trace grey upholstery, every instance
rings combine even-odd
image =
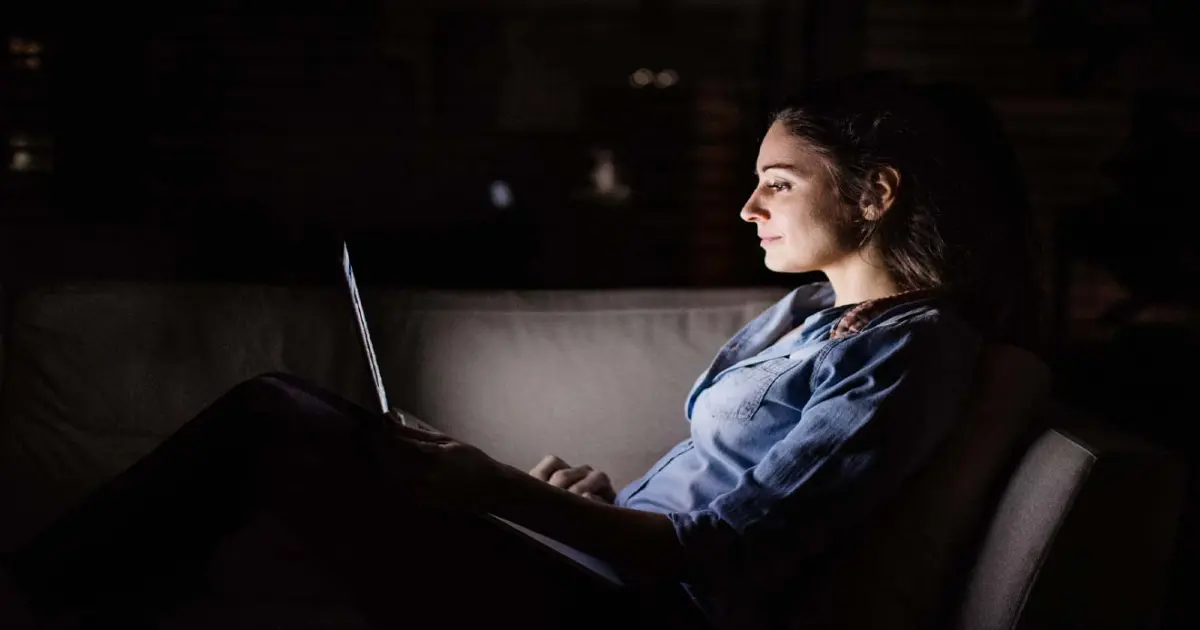
[[[1147,627],[1153,618],[1178,510],[1182,475],[1178,462],[1129,436],[1087,428],[1064,428],[1063,412],[1043,403],[1048,375],[1036,360],[1012,349],[996,347],[981,368],[972,407],[930,464],[841,549],[823,588],[798,605],[797,627],[954,627],[958,628]],[[12,548],[98,484],[128,466],[230,386],[257,373],[291,371],[363,404],[371,398],[345,297],[337,290],[252,286],[179,286],[96,283],[38,288],[8,296],[0,401],[0,551]],[[778,289],[558,292],[414,293],[364,287],[366,306],[393,403],[523,469],[547,452],[608,470],[618,485],[633,478],[686,433],[682,399],[725,338],[784,293]],[[302,550],[266,523],[267,534],[248,532],[225,548],[228,595],[240,603],[221,612],[219,601],[191,616],[223,626],[256,615],[282,628],[324,618],[354,627],[353,611],[313,611],[305,594],[322,589],[320,578],[304,579]],[[262,591],[282,565],[293,599]]]
[[[233,384],[267,370],[290,370],[332,389],[354,395],[361,391],[367,375],[355,347],[353,326],[340,295],[290,291],[267,287],[176,287],[97,284],[33,289],[10,303],[0,422],[0,501],[15,508],[0,523],[1,551],[31,534],[91,489],[130,465]]]
[[[1175,530],[1183,499],[1185,474],[1179,459],[1152,445],[1110,429],[1090,424],[1046,430],[1026,453],[995,513],[976,561],[956,626],[969,630],[1067,628],[1150,628],[1156,626]],[[1066,421],[1066,410],[1050,408],[1056,419]]]
[[[777,300],[784,292],[772,290],[563,292],[468,296],[382,293],[369,306],[380,349],[382,369],[396,403],[451,434],[487,448],[496,458],[527,470],[548,452],[574,463],[588,463],[607,471],[616,486],[635,479],[672,446],[687,436],[683,398],[720,346],[746,322]]]

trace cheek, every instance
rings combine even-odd
[[[781,232],[785,234],[787,240],[799,245],[807,243],[812,244],[824,242],[834,235],[833,224],[827,213],[810,199],[800,200],[786,208],[780,214],[781,224]]]
[[[838,230],[829,212],[808,200],[802,200],[778,211],[778,231],[785,237],[777,246],[767,252],[768,260],[783,271],[809,271],[837,258],[842,252]]]

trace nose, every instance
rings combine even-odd
[[[768,212],[762,207],[757,190],[754,191],[746,201],[739,214],[740,218],[744,221],[753,223],[767,219]]]

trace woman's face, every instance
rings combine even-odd
[[[854,251],[843,244],[837,218],[841,213],[828,173],[819,157],[807,148],[804,142],[789,133],[783,124],[777,122],[771,126],[761,144],[756,166],[758,184],[740,212],[741,219],[755,224],[764,249],[766,267],[777,272],[806,272],[826,269],[840,262]]]

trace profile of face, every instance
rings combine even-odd
[[[820,157],[807,147],[804,141],[790,133],[783,123],[776,122],[769,129],[761,144],[756,165],[758,184],[739,213],[742,219],[755,225],[765,253],[765,264],[771,271],[796,273],[823,270],[838,264],[855,253],[856,248],[847,243],[845,211],[841,208],[829,174]]]

